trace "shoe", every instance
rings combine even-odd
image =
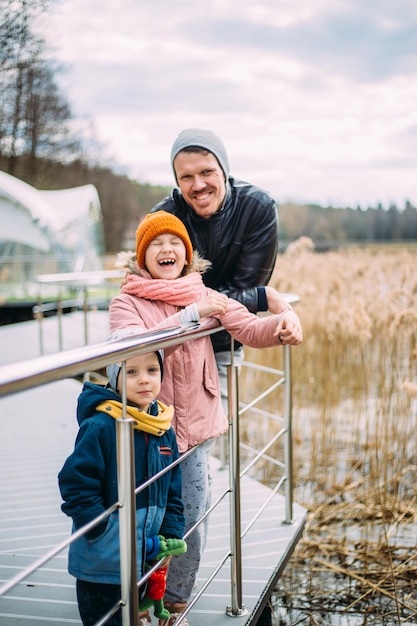
[[[138,626],[151,626],[152,624],[151,618],[149,613],[147,610],[146,613],[139,614],[138,619]]]
[[[183,615],[183,613],[171,613],[170,617],[167,619],[163,620],[159,619],[158,626],[173,626],[179,618],[179,617]],[[184,617],[178,626],[189,626],[189,624],[186,617]]]
[[[174,603],[172,604],[165,604],[165,608],[167,608],[170,612],[170,617],[167,619],[160,619],[157,626],[173,626],[178,619],[182,616],[185,609],[186,609],[187,605],[186,603]],[[184,617],[178,626],[189,626],[189,624],[186,617]]]

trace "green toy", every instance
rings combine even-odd
[[[168,570],[168,566],[161,567],[154,571],[147,580],[146,594],[140,602],[139,610],[144,611],[154,606],[154,616],[160,619],[168,619],[170,615],[169,611],[164,608],[163,598],[166,590],[166,579]],[[145,568],[148,570],[158,561],[162,560],[169,556],[186,553],[187,547],[186,542],[180,539],[170,538],[166,539],[161,535],[146,539],[146,559]]]

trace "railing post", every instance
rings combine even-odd
[[[84,341],[85,345],[88,345],[88,291],[86,287],[87,286],[83,286],[82,292],[83,294],[83,302],[82,306],[83,312],[83,319],[84,337]]]
[[[63,340],[62,323],[63,309],[62,300],[62,296],[61,289],[58,296],[57,306],[57,310],[58,330],[58,339],[59,351],[62,351],[63,347]]]
[[[37,312],[35,315],[35,319],[37,319],[39,323],[38,329],[39,331],[39,339],[40,355],[44,355],[44,348],[43,325],[43,319],[44,319],[42,307],[42,300],[41,295],[39,292],[38,299],[38,307]]]
[[[119,514],[120,557],[122,614],[122,622],[123,626],[137,625],[138,614],[137,565],[136,528],[135,465],[134,460],[133,419],[125,418],[126,412],[126,365],[124,361],[121,370],[123,393],[123,413],[124,417],[116,421],[118,478]]]
[[[229,470],[230,502],[230,534],[231,556],[231,605],[227,607],[226,613],[231,616],[240,616],[247,613],[242,601],[242,563],[241,540],[240,471],[239,432],[238,399],[238,367],[232,363],[228,368],[228,404],[229,426]]]
[[[293,460],[292,437],[292,399],[291,356],[291,347],[285,344],[283,348],[284,368],[285,381],[284,388],[284,424],[285,428],[284,449],[286,473],[285,488],[285,523],[289,524],[293,523]]]
[[[84,285],[82,288],[82,300],[83,320],[84,340],[84,344],[88,346],[88,294],[87,287]],[[86,372],[83,377],[84,381],[90,381],[90,373]]]

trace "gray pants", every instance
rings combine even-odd
[[[181,464],[182,472],[182,498],[184,505],[184,512],[187,532],[210,507],[210,481],[209,458],[213,439],[199,447]],[[182,555],[175,556],[171,559],[168,572],[167,585],[165,600],[170,603],[187,602],[191,596],[195,582],[207,536],[207,519],[187,538],[187,552]]]
[[[182,472],[182,495],[187,532],[209,508],[211,503],[210,484],[210,466],[209,461],[211,449],[215,440],[210,440],[198,448],[181,464]],[[169,567],[165,600],[169,603],[188,602],[195,584],[202,554],[206,543],[208,524],[208,518],[187,538],[187,553],[172,557]],[[223,408],[227,412],[227,366],[231,361],[231,352],[221,352],[216,354]],[[243,348],[234,352],[234,363],[240,365],[243,360]]]

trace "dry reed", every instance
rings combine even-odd
[[[304,343],[293,350],[293,390],[295,499],[310,511],[303,538],[278,585],[276,598],[280,624],[386,624],[417,623],[417,555],[416,551],[417,507],[417,461],[416,446],[417,388],[417,248],[375,249],[348,248],[323,254],[315,253],[309,240],[304,238],[279,258],[271,283],[281,291],[298,294],[302,298],[296,306],[304,328]],[[246,349],[246,355],[260,363],[281,367],[279,350],[258,351]],[[259,423],[252,429],[250,415],[242,420],[242,430],[250,441],[259,435]],[[268,470],[263,468],[263,478],[268,481]],[[253,391],[255,380],[245,384]]]

